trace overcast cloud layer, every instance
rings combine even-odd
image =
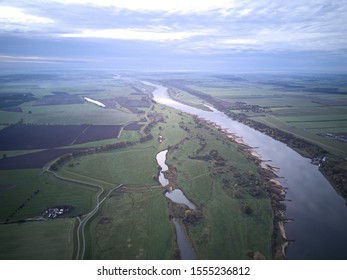
[[[74,63],[119,68],[131,68],[140,70],[153,69],[164,69],[254,71],[260,70],[269,71],[283,70],[306,71],[347,71],[347,1],[315,0],[294,0],[290,1],[268,0],[177,0],[173,1],[143,0],[28,0],[0,0],[0,64],[2,68],[14,64],[29,62],[56,64]]]

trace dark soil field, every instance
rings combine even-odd
[[[5,107],[7,108],[2,108],[1,110],[9,112],[23,112],[23,111],[21,107]]]
[[[135,99],[131,99],[124,97],[121,97],[123,96],[115,98],[115,99],[119,105],[126,108],[132,112],[134,113],[138,113],[139,109],[138,111],[137,107],[143,107],[147,108],[150,107],[150,102],[144,97]]]
[[[22,169],[41,168],[46,164],[62,155],[81,149],[52,149],[50,150],[46,150],[33,153],[10,157],[4,159],[0,159],[0,170]]]
[[[115,100],[116,99],[100,99],[102,100],[98,100],[106,106],[105,109],[114,109],[117,103]]]
[[[117,138],[121,129],[122,125],[41,125],[32,125],[18,124],[7,127],[0,131],[0,150],[19,150],[42,149],[50,149],[58,147],[67,146],[74,144],[78,144],[106,139]]]
[[[12,107],[15,107],[25,102],[29,102],[35,100],[37,100],[36,99],[32,93],[0,93],[0,109]]]
[[[0,150],[16,150],[39,149],[46,149],[69,145],[86,129],[88,125],[32,125],[18,124],[7,127],[0,131]]]
[[[140,130],[143,126],[143,125],[136,122],[133,122],[129,124],[124,127],[124,130],[132,131],[136,131]]]
[[[121,130],[122,126],[120,125],[90,125],[86,130],[82,132],[82,133],[76,140],[73,144],[79,144],[107,139],[118,138],[120,130]]]
[[[57,105],[78,104],[80,104],[84,103],[84,101],[82,97],[76,95],[72,95],[68,93],[64,92],[51,92],[55,95],[47,95],[42,98],[42,99],[35,102],[34,106],[38,106]]]

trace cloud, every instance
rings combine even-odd
[[[168,1],[164,0],[160,1],[156,0],[121,0],[119,1],[109,0],[51,0],[50,1],[67,5],[89,5],[99,7],[112,7],[118,9],[122,9],[134,11],[147,12],[155,12],[157,11],[171,13],[179,13],[183,14],[194,13],[201,13],[213,10],[217,10],[222,11],[229,9],[233,7],[235,1],[231,0],[180,0]]]
[[[107,39],[130,40],[157,41],[161,42],[187,39],[194,36],[207,35],[210,31],[197,31],[192,30],[188,31],[176,31],[166,30],[156,31],[157,28],[148,28],[146,29],[113,29],[83,30],[78,33],[69,33],[61,34],[60,37],[71,38],[98,38]]]
[[[1,0],[0,9],[0,54],[24,56],[44,56],[59,57],[63,56],[94,57],[103,56],[109,58],[113,55],[117,57],[134,57],[134,61],[145,58],[158,57],[158,53],[162,53],[162,59],[179,57],[208,57],[244,55],[254,54],[268,58],[275,54],[293,54],[291,58],[300,52],[313,52],[326,53],[328,57],[336,59],[336,54],[342,53],[341,60],[346,60],[347,32],[347,0],[332,1],[328,0],[294,0],[288,1],[270,0],[143,0],[19,0]],[[16,43],[22,40],[27,43],[22,45]]]
[[[43,64],[50,63],[48,64],[55,63],[72,63],[70,62],[78,63],[82,63],[87,61],[83,60],[73,59],[68,59],[60,57],[49,57],[29,56],[10,56],[0,55],[0,63],[45,63]]]
[[[27,13],[21,9],[16,7],[8,6],[0,6],[0,23],[15,24],[17,23],[29,25],[32,24],[51,24],[55,22],[51,19],[46,17],[37,16]]]

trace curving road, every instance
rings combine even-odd
[[[103,190],[98,194],[96,201],[97,203],[95,208],[87,214],[85,216],[82,221],[79,217],[77,218],[79,221],[79,225],[77,229],[77,246],[78,246],[76,255],[76,259],[84,259],[86,245],[85,238],[85,226],[90,219],[96,214],[99,209],[99,206],[105,201],[112,191],[113,191],[123,186],[123,184],[121,184],[111,189],[101,201],[99,201],[101,195],[104,191],[103,187],[98,186]],[[82,238],[80,240],[80,234]],[[81,249],[82,246],[82,251]]]
[[[43,168],[44,172],[47,172],[52,174],[57,178],[64,181],[76,183],[85,185],[101,189],[96,198],[96,204],[95,208],[81,218],[77,217],[79,223],[76,234],[77,234],[77,245],[76,260],[80,260],[84,259],[86,246],[85,235],[85,227],[88,221],[96,214],[99,209],[100,205],[104,202],[111,192],[123,186],[123,184],[120,184],[109,190],[105,196],[100,202],[100,197],[104,192],[104,188],[100,186],[85,182],[74,179],[64,177],[57,174],[53,171],[48,168],[50,168],[50,164]]]

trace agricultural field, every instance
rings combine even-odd
[[[0,223],[30,219],[35,219],[41,216],[46,209],[58,205],[68,205],[72,206],[74,210],[67,215],[74,217],[86,212],[90,209],[93,203],[93,197],[96,192],[94,188],[71,182],[62,181],[46,173],[43,173],[41,169],[25,169],[23,170],[4,170],[0,171],[1,180],[0,195],[1,210],[0,217]]]
[[[91,236],[89,236],[91,244],[88,257],[92,259],[131,259],[135,260],[144,259],[173,259],[175,250],[175,239],[172,227],[168,218],[169,216],[166,200],[160,188],[125,188],[111,194],[109,198],[98,215],[91,224]]]
[[[23,260],[30,260],[34,259],[38,260],[47,259],[59,260],[70,259],[73,253],[73,234],[76,219],[68,218],[56,220],[20,223],[0,225],[0,240],[6,240],[6,242],[0,242],[0,259]]]
[[[232,113],[243,114],[250,119],[287,132],[313,143],[321,147],[334,155],[347,157],[347,89],[344,76],[319,76],[299,75],[293,76],[277,75],[245,74],[241,75],[219,75],[204,77],[204,76],[181,79],[175,75],[175,79],[167,80],[178,91],[185,95],[192,94],[196,96],[202,93],[223,101]],[[193,98],[187,99],[192,103]]]
[[[124,98],[124,103],[139,100],[139,103],[132,103],[133,109],[144,105],[147,94],[139,95],[140,91],[127,81],[118,80],[111,74],[100,75],[80,73],[65,76],[62,72],[52,74],[12,74],[0,75],[0,147],[0,165],[1,241],[8,239],[7,243],[1,242],[0,259],[66,259],[75,258],[77,218],[90,212],[96,205],[96,199],[100,192],[99,182],[84,178],[76,180],[60,177],[46,171],[50,163],[68,154],[81,152],[87,149],[94,151],[98,148],[130,141],[138,141],[141,136],[142,127],[146,124],[145,113],[149,108],[148,103],[135,114],[129,109],[113,101],[118,97]],[[44,213],[47,209],[66,208],[72,210],[62,214],[62,218],[45,221]],[[85,101],[84,96],[106,102],[108,107],[102,108]],[[41,238],[42,245],[38,245]]]

